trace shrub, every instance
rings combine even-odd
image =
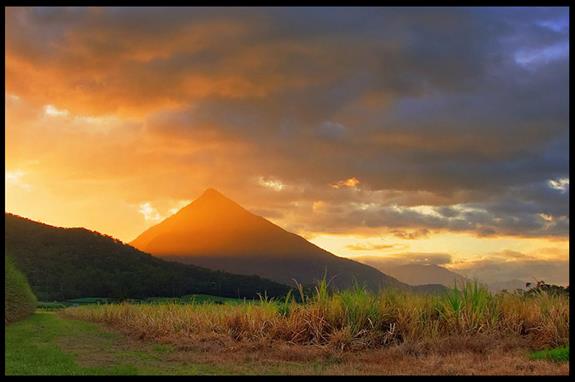
[[[565,287],[558,285],[551,284],[547,284],[545,281],[541,280],[542,281],[537,281],[536,285],[532,287],[531,283],[527,283],[526,285],[529,289],[524,293],[531,296],[543,293],[550,295],[564,295],[569,296],[569,286]]]
[[[16,267],[12,259],[5,255],[5,322],[6,324],[23,319],[34,312],[37,304],[37,301],[25,277]]]

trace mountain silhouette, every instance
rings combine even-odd
[[[374,256],[357,258],[358,261],[372,266],[385,273],[407,284],[414,286],[430,284],[439,284],[448,287],[461,286],[465,283],[471,281],[465,277],[455,272],[449,270],[441,266],[433,264],[416,264],[416,263],[397,265],[392,265],[388,264]]]
[[[359,284],[373,290],[391,286],[403,289],[410,287],[370,266],[337,256],[309,242],[300,236],[289,232],[261,217],[251,213],[214,189],[208,189],[198,198],[175,214],[145,231],[134,240],[131,245],[145,252],[171,260],[239,274],[256,275],[293,286],[295,281],[305,285],[314,284],[325,275],[333,288],[344,289]]]

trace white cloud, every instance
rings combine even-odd
[[[181,209],[191,203],[191,201],[189,200],[182,200],[178,201],[176,206],[170,209],[169,210],[169,214],[171,215],[175,214]]]
[[[5,97],[7,101],[19,101],[20,99],[20,97],[18,95],[14,94],[12,94],[5,92]]]
[[[64,109],[61,110],[52,105],[47,105],[45,106],[44,107],[44,113],[49,116],[54,117],[58,117],[62,116],[64,117],[69,115],[69,111]]]
[[[433,206],[425,205],[421,205],[417,206],[409,207],[405,208],[405,209],[419,213],[419,214],[441,218],[444,217],[439,213],[437,212]]]
[[[152,204],[151,202],[147,201],[140,203],[138,207],[138,212],[143,215],[145,221],[154,222],[158,222],[168,217],[177,213],[184,207],[191,203],[191,200],[180,200],[174,203],[173,201],[169,203],[167,202],[159,203],[162,207],[159,209]],[[165,214],[160,213],[160,210],[165,212],[167,209],[167,213]],[[166,208],[171,205],[172,207],[168,209]]]
[[[139,205],[139,213],[141,213],[146,221],[152,221],[154,222],[159,221],[163,218],[162,217],[159,213],[156,208],[154,208],[150,202],[144,202]]]
[[[17,187],[28,191],[32,188],[31,187],[28,183],[24,182],[22,178],[24,177],[26,173],[20,170],[16,170],[10,171],[6,170],[5,173],[5,183],[7,187],[12,186]]]
[[[569,47],[568,42],[562,42],[557,44],[552,45],[542,48],[518,51],[515,55],[515,59],[516,63],[524,67],[536,66],[548,63],[569,56]]]
[[[557,190],[563,193],[567,191],[569,187],[569,178],[558,178],[560,179],[553,180],[553,179],[548,181],[548,184],[550,188]]]
[[[258,184],[264,187],[271,189],[275,191],[282,191],[287,186],[280,181],[275,179],[267,179],[259,176],[258,180]]]

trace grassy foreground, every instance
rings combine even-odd
[[[167,345],[134,343],[129,341],[120,334],[108,331],[94,324],[75,320],[67,320],[52,312],[37,312],[27,319],[5,327],[5,375],[141,375],[170,374],[223,374],[226,370],[215,366],[190,363],[180,364],[161,359],[172,349]]]
[[[136,340],[97,324],[67,319],[58,313],[44,312],[35,314],[29,318],[5,327],[5,375],[227,375],[290,375],[373,375],[400,374],[423,375],[472,374],[499,375],[504,374],[541,375],[552,374],[565,375],[569,373],[568,362],[559,363],[543,360],[530,360],[526,351],[512,350],[484,352],[484,347],[461,353],[461,347],[466,345],[466,339],[459,339],[445,347],[445,352],[436,354],[425,354],[412,347],[403,345],[382,349],[374,349],[367,352],[339,352],[327,347],[292,345],[281,343],[270,346],[258,346],[248,343],[222,343],[217,338],[189,341],[183,338],[178,345],[156,341]]]
[[[98,334],[93,324],[81,322],[70,322],[59,319],[52,313],[37,313],[26,320],[9,325],[5,329],[5,371],[6,375],[95,375],[118,374],[131,374],[135,370],[130,367],[111,367],[107,368],[89,367],[81,367],[75,361],[73,355],[62,351],[55,340],[64,335],[80,338]]]

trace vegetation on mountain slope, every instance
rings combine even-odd
[[[41,301],[63,300],[84,297],[139,298],[152,297],[172,297],[190,294],[206,294],[231,297],[257,298],[258,293],[266,293],[270,296],[282,296],[288,292],[289,287],[255,276],[246,276],[211,270],[195,266],[165,261],[142,252],[111,237],[81,228],[59,228],[36,222],[11,214],[5,214],[5,249],[10,252],[17,266],[27,277],[34,292]]]

